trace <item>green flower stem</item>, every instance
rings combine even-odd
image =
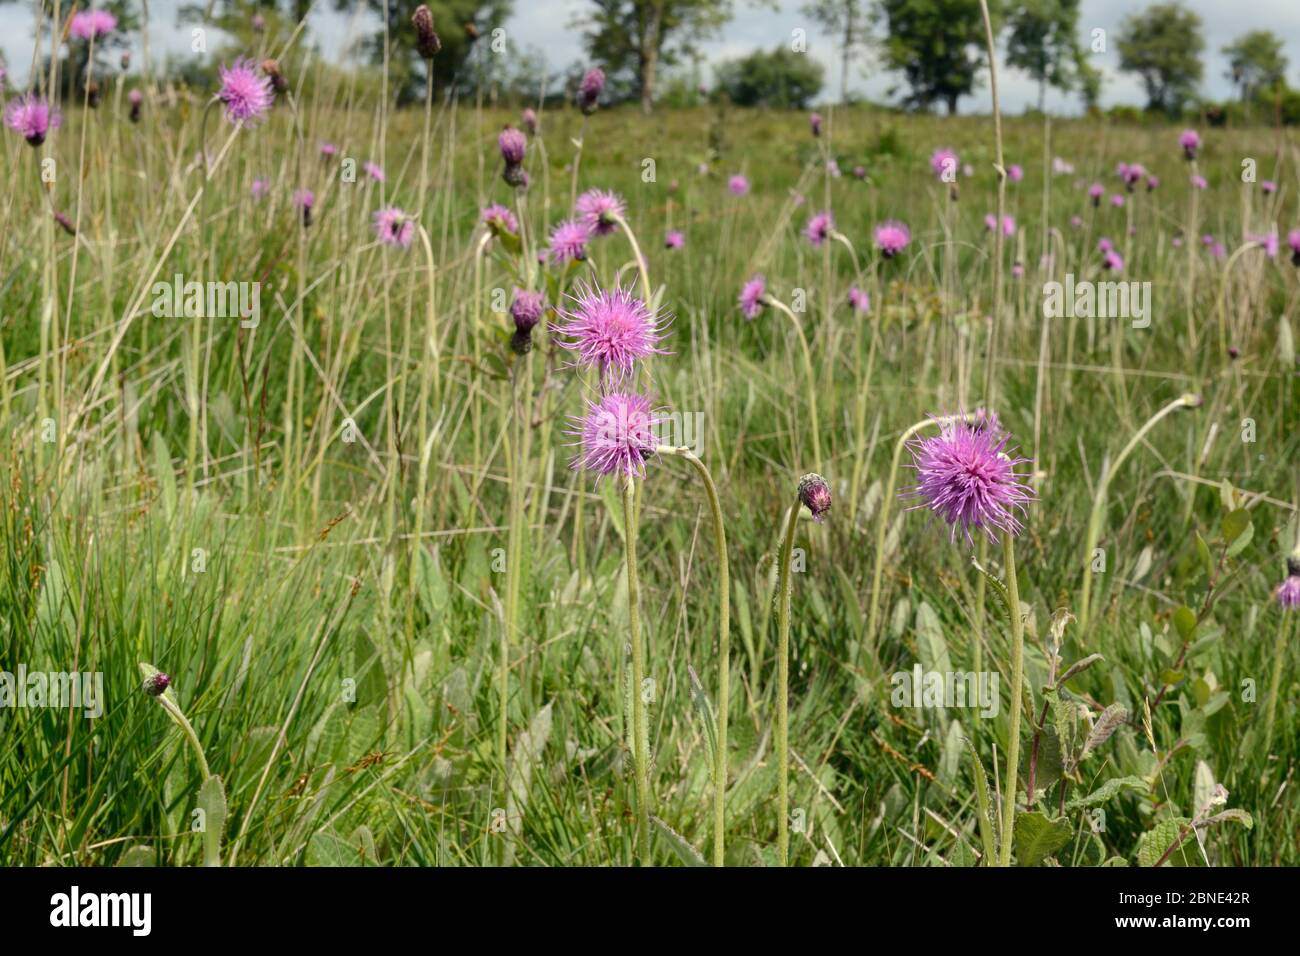
[[[1014,821],[1019,753],[1019,741],[1023,688],[1023,620],[1021,614],[1014,551],[1014,537],[1010,534],[1003,534],[1003,546],[1006,584],[1009,598],[1012,638],[1010,720],[1007,761],[1003,789],[1003,821],[999,865],[1009,867],[1014,833]]]
[[[651,305],[652,295],[652,290],[648,272],[647,262],[635,235],[623,217],[615,213],[612,217],[628,240],[638,267],[642,291],[642,297],[647,307]]]
[[[788,306],[771,296],[765,295],[762,301],[780,311],[789,318],[798,334],[807,382],[807,395],[809,407],[809,415],[814,446],[814,468],[822,468],[822,460],[819,421],[816,398],[817,382],[814,372],[807,340],[799,320]]]
[[[649,829],[649,790],[647,774],[648,754],[642,686],[644,678],[644,654],[641,642],[636,549],[637,538],[635,492],[635,480],[629,477],[624,486],[623,499],[626,545],[626,565],[629,632],[632,654],[632,694],[634,755],[640,856],[643,864],[650,864]]]
[[[789,509],[779,558],[780,578],[780,592],[778,612],[778,646],[777,669],[776,732],[778,786],[778,864],[783,867],[788,865],[789,849],[788,740],[789,629],[792,585],[791,578],[791,561],[794,536],[800,507],[797,503]]]
[[[717,719],[717,741],[714,772],[714,819],[713,864],[717,867],[724,866],[725,812],[725,794],[727,781],[729,681],[729,566],[724,521],[717,490],[707,466],[687,448],[661,446],[656,450],[660,454],[670,454],[683,458],[693,466],[704,485],[709,502],[714,526],[719,579],[719,654],[720,668]]]

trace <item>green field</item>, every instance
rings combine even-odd
[[[128,122],[125,91],[114,86],[96,111],[66,108],[62,127],[38,150],[5,130],[0,224],[4,447],[0,460],[0,671],[103,673],[102,715],[62,705],[0,707],[0,861],[16,865],[673,865],[714,859],[721,566],[706,488],[686,458],[651,458],[635,507],[650,840],[637,836],[625,513],[619,484],[571,469],[573,424],[596,385],[541,326],[526,357],[511,353],[510,290],[530,282],[562,305],[577,280],[644,287],[626,231],[593,241],[586,264],[527,269],[548,232],[590,187],[621,193],[655,299],[673,320],[636,382],[687,423],[718,489],[729,559],[730,683],[723,834],[728,865],[778,864],[779,559],[784,521],[803,473],[825,475],[835,503],[823,522],[797,522],[789,618],[789,864],[970,867],[995,862],[1011,720],[1012,635],[1002,546],[967,542],[900,497],[914,472],[891,467],[900,435],[929,416],[993,407],[1025,458],[1037,493],[1015,547],[1019,599],[1026,608],[1015,863],[1049,865],[1299,865],[1297,622],[1272,597],[1297,538],[1300,389],[1292,328],[1300,281],[1284,237],[1299,223],[1294,135],[1269,129],[1201,129],[1207,190],[1193,191],[1175,127],[1007,118],[1002,150],[1025,174],[1005,190],[1017,227],[999,265],[983,218],[998,207],[994,123],[837,108],[816,140],[804,114],[737,110],[545,112],[528,148],[529,190],[518,195],[502,181],[496,135],[518,112],[461,104],[392,112],[325,75],[259,126],[238,131],[200,101],[149,94],[140,124]],[[1149,284],[1149,327],[1121,318],[1043,318],[1045,280],[1105,280],[1099,239],[1120,251],[1124,279]],[[156,315],[154,283],[260,282],[260,321]],[[1001,678],[996,718],[972,708],[895,706],[895,676],[980,670]],[[415,213],[423,233],[405,250],[377,243],[370,219],[385,204]],[[477,211],[498,201],[524,218],[522,241],[484,240]],[[908,223],[913,241],[892,260],[876,254],[871,230],[885,219]],[[746,322],[736,298],[755,272],[781,304]],[[962,157],[957,198],[930,171],[930,153],[949,145]],[[841,237],[814,248],[801,234],[809,215],[829,207]],[[1142,162],[1162,182],[1126,193],[1116,163]],[[142,662],[171,675],[163,698],[142,692]],[[1277,648],[1282,671],[1271,740],[1264,729]],[[308,229],[290,197],[305,186],[316,198]],[[1281,231],[1275,259],[1245,237]],[[1241,182],[1246,157],[1278,190]],[[851,284],[869,292],[869,314],[848,307]],[[737,172],[753,183],[746,197],[727,191]],[[667,229],[684,231],[684,249],[664,249]],[[1207,232],[1227,247],[1219,259],[1198,238]],[[367,160],[385,168],[385,183],[367,182]],[[1095,181],[1107,188],[1095,211],[1085,191]],[[1064,671],[1100,654],[1057,689]]]

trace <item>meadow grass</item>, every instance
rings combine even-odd
[[[1011,643],[998,547],[980,548],[982,575],[945,527],[885,497],[896,440],[919,420],[984,405],[986,375],[996,382],[996,412],[1032,465],[1037,495],[1016,550],[1026,685],[1020,776],[1037,773],[1018,861],[1300,864],[1294,624],[1270,743],[1262,727],[1277,634],[1288,626],[1270,596],[1297,537],[1296,268],[1255,249],[1227,264],[1200,248],[1200,232],[1228,243],[1295,222],[1296,156],[1291,138],[1268,129],[1206,131],[1194,234],[1178,249],[1192,198],[1175,128],[1004,119],[1004,156],[1027,174],[1005,188],[1018,231],[1006,243],[996,355],[986,355],[994,250],[982,219],[996,207],[991,122],[836,109],[815,141],[802,114],[735,110],[543,112],[522,201],[500,180],[495,136],[515,112],[436,99],[430,123],[325,78],[259,127],[237,132],[197,102],[152,91],[135,126],[116,87],[97,111],[67,108],[63,126],[40,151],[5,135],[0,260],[5,439],[0,476],[0,670],[102,671],[104,715],[50,707],[0,708],[0,861],[20,865],[198,864],[208,857],[192,816],[205,776],[181,727],[141,691],[141,662],[162,669],[226,798],[220,860],[239,865],[594,865],[702,863],[714,839],[714,768],[725,765],[725,862],[778,863],[776,560],[800,474],[824,473],[836,501],[825,521],[799,527],[789,623],[790,863],[971,866],[992,857],[1005,771],[1010,700],[989,720],[970,710],[892,706],[895,672],[1006,669]],[[726,762],[710,752],[720,673],[717,539],[709,500],[693,468],[655,460],[627,512],[620,485],[569,471],[570,426],[592,388],[542,327],[524,358],[508,348],[512,273],[591,186],[621,192],[655,299],[675,317],[644,384],[669,411],[703,414],[698,453],[717,483],[730,565],[731,684]],[[1122,250],[1125,278],[1152,283],[1152,322],[1042,317],[1044,279],[1101,278],[1100,237]],[[151,286],[180,272],[187,279],[261,282],[261,321],[153,316]],[[588,264],[546,273],[550,302],[578,277],[640,287],[640,268],[624,234],[595,241]],[[626,546],[629,510],[635,526],[647,685],[630,686]],[[644,701],[652,843],[638,851],[631,694]],[[1083,190],[1094,180],[1119,193],[1116,162],[1143,162],[1163,184],[1093,210]],[[370,216],[391,203],[416,214],[427,236],[400,250],[376,242]],[[516,208],[525,225],[520,248],[479,238],[478,210],[492,201]],[[744,321],[735,302],[741,284],[758,271],[789,311]],[[933,148],[951,145],[971,167],[954,202],[928,168]],[[913,243],[892,261],[873,254],[871,228],[885,218],[909,223]],[[846,241],[815,250],[799,234],[808,215],[829,206]],[[1109,464],[1154,414],[1187,393],[1202,399],[1153,425],[1111,475]],[[1216,782],[1249,818],[1202,825]],[[1092,517],[1106,565],[1091,574],[1090,614],[1080,606]],[[73,238],[53,224],[37,162],[55,160],[48,201],[76,224]],[[1239,179],[1244,156],[1282,186],[1273,197]],[[878,540],[883,548],[878,628],[867,627]],[[305,186],[317,196],[305,231],[290,195]],[[869,315],[848,308],[851,283],[870,292]],[[1090,654],[1103,658],[1058,684],[1057,676]],[[727,192],[733,172],[752,180],[749,196]],[[686,233],[685,249],[663,248],[669,227]],[[384,183],[366,181],[364,160],[386,169]]]

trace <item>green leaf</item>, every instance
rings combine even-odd
[[[1041,811],[1031,811],[1017,816],[1014,826],[1014,842],[1018,866],[1035,866],[1065,846],[1073,836],[1073,830],[1067,819],[1049,820]]]
[[[1225,541],[1230,544],[1251,527],[1251,520],[1248,510],[1241,508],[1237,508],[1226,515],[1223,519],[1221,526],[1221,533]]]
[[[1083,756],[1105,743],[1123,723],[1128,717],[1128,710],[1120,704],[1112,704],[1106,708],[1094,724],[1085,741],[1083,749]]]
[[[1226,557],[1235,557],[1248,546],[1253,538],[1253,530],[1254,528],[1253,523],[1247,525],[1244,531],[1239,535],[1230,543],[1225,552]]]
[[[134,845],[125,852],[115,866],[120,867],[153,867],[156,863],[154,851],[150,847],[142,845]]]
[[[1208,545],[1199,532],[1196,532],[1196,545],[1198,553],[1206,572],[1207,577],[1213,577],[1214,571],[1214,561]]]
[[[708,751],[710,773],[712,777],[717,764],[718,739],[717,734],[717,719],[714,708],[693,667],[688,664],[689,689],[691,701],[702,725]],[[715,778],[714,785],[719,782]]]
[[[707,867],[708,865],[703,856],[686,839],[657,816],[651,815],[650,820],[666,839],[670,847],[678,857],[683,864],[689,867]]]
[[[1108,802],[1123,790],[1146,791],[1148,787],[1146,781],[1140,777],[1131,775],[1109,780],[1086,796],[1073,798],[1066,803],[1065,808],[1068,811],[1090,808]]]
[[[1177,866],[1195,865],[1195,859],[1187,854],[1189,845],[1195,842],[1191,831],[1190,820],[1184,817],[1175,817],[1158,822],[1153,829],[1142,834],[1139,841],[1137,852],[1138,865],[1144,867],[1154,867],[1161,859],[1181,838],[1181,842],[1176,850],[1169,854],[1166,864]]]
[[[1184,642],[1190,642],[1195,636],[1197,625],[1197,619],[1195,613],[1186,606],[1181,606],[1173,613],[1173,622],[1177,631]]]
[[[1254,822],[1251,814],[1245,810],[1233,808],[1221,812],[1208,818],[1203,822],[1207,825],[1223,822],[1234,822],[1243,826],[1248,830],[1253,829]]]
[[[220,776],[214,775],[205,780],[199,791],[197,804],[204,814],[203,845],[204,866],[216,867],[221,865],[220,858],[220,847],[226,821],[227,809],[225,790]]]

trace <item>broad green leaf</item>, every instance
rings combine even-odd
[[[1225,541],[1229,544],[1233,542],[1251,526],[1251,520],[1248,510],[1241,508],[1237,508],[1226,515],[1223,519],[1221,527],[1221,533]]]
[[[1177,842],[1179,847],[1171,852],[1161,865],[1186,866],[1195,866],[1197,861],[1194,857],[1194,850],[1189,855],[1189,848],[1196,842],[1191,830],[1190,821],[1184,817],[1175,817],[1160,821],[1150,830],[1143,833],[1140,838],[1137,850],[1138,865],[1144,867],[1154,867]]]
[[[1021,866],[1035,866],[1064,847],[1071,839],[1074,830],[1066,819],[1050,820],[1039,810],[1017,815],[1014,826],[1014,842],[1017,864]]]
[[[1173,613],[1173,622],[1180,637],[1184,642],[1190,642],[1195,636],[1197,625],[1197,619],[1195,614],[1189,607],[1181,606]]]
[[[1146,781],[1139,777],[1132,775],[1108,780],[1095,790],[1083,797],[1075,797],[1067,801],[1065,808],[1069,811],[1089,808],[1103,804],[1109,801],[1123,790],[1144,791],[1148,789]]]
[[[705,867],[709,865],[702,855],[680,834],[658,817],[651,814],[650,819],[660,833],[664,835],[670,847],[685,866],[692,867]]]

